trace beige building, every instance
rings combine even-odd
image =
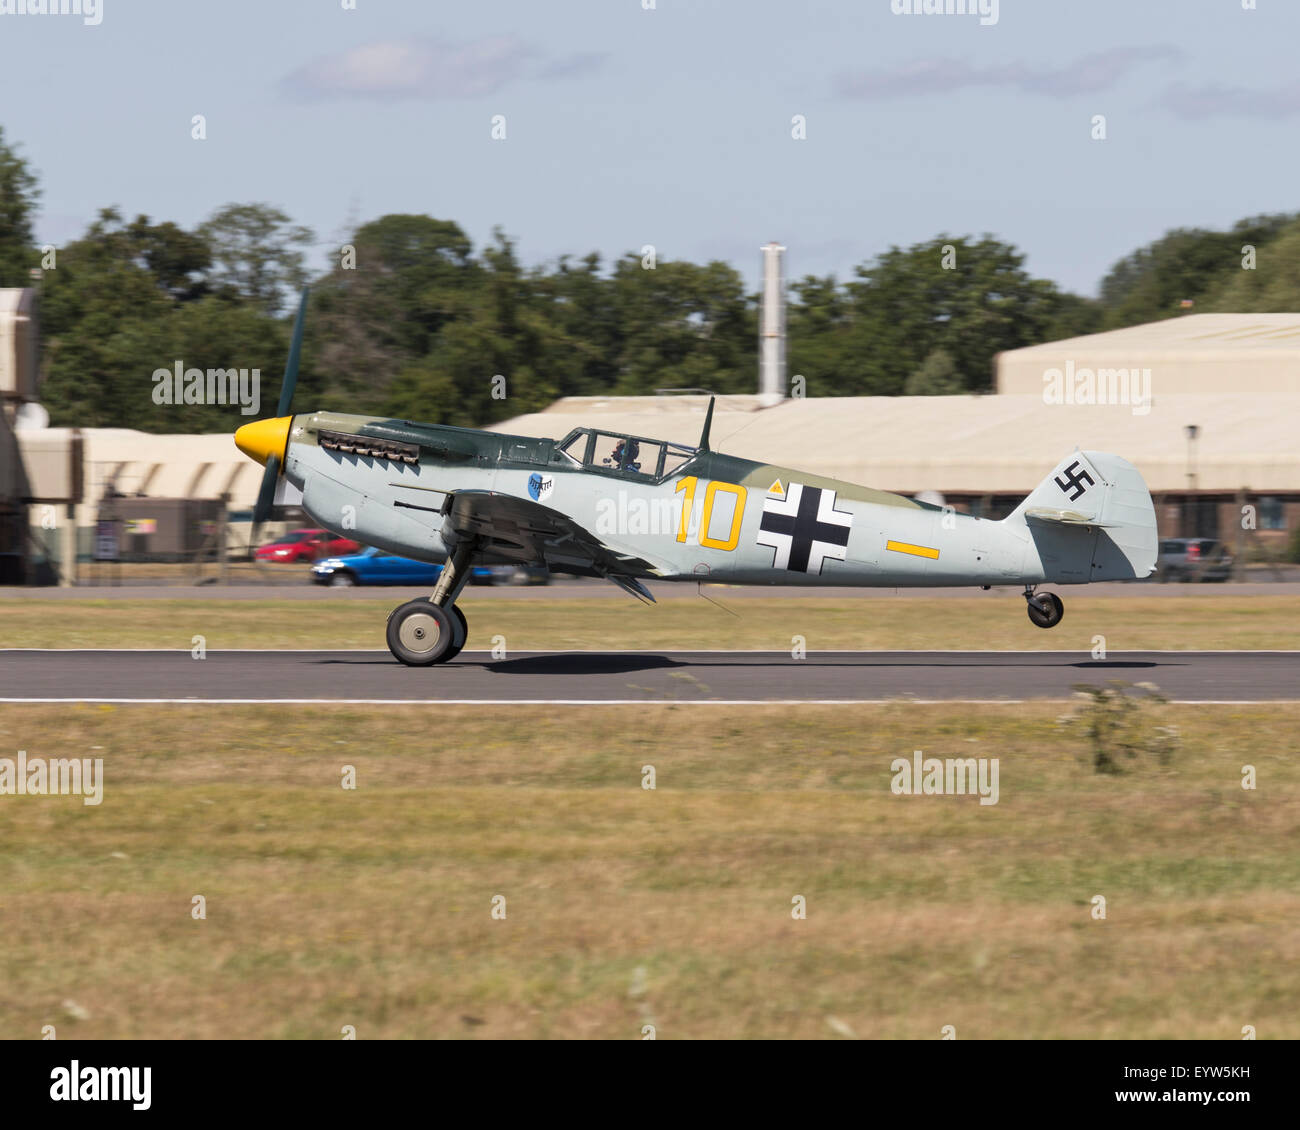
[[[1068,367],[1115,371],[1149,368],[1155,394],[1300,397],[1300,314],[1198,314],[1044,344],[1003,353],[997,363],[996,388],[999,394],[1041,395],[1046,371]]]

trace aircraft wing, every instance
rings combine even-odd
[[[657,575],[662,571],[652,562],[609,546],[565,514],[541,504],[512,495],[483,490],[463,490],[449,493],[443,506],[445,540],[473,537],[480,540],[484,556],[523,563],[542,563],[567,571],[604,576],[639,598],[654,600],[647,590],[634,578],[638,575]]]

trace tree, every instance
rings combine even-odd
[[[1217,276],[1213,288],[1198,305],[1200,309],[1225,312],[1292,312],[1300,308],[1300,262],[1296,258],[1300,251],[1300,219],[1282,230],[1276,237],[1258,248],[1255,270],[1241,270],[1240,249],[1232,267]]]
[[[807,276],[790,285],[790,298],[787,308],[787,365],[791,377],[798,375],[804,377],[807,392],[812,395],[832,395],[844,386],[844,375],[852,361],[849,357],[852,304],[833,276],[821,277]]]
[[[183,368],[260,370],[264,415],[276,394],[288,343],[288,328],[252,303],[233,301],[229,295],[199,298],[196,277],[206,259],[205,245],[194,235],[169,224],[153,225],[143,216],[126,225],[116,209],[104,209],[82,237],[61,250],[58,269],[46,273],[42,284],[43,398],[56,425],[131,427],[147,431],[228,431],[249,420],[236,405],[157,404],[153,398],[155,371],[182,363]]]
[[[153,414],[149,373],[167,362],[159,330],[173,302],[139,258],[138,249],[116,208],[103,209],[81,238],[61,249],[56,270],[46,272],[42,284],[41,305],[43,396],[55,425],[136,427]]]
[[[307,281],[303,249],[315,240],[311,229],[293,224],[285,213],[267,204],[228,204],[219,209],[200,226],[197,233],[210,249],[213,264],[207,279],[210,288],[229,297],[254,303],[271,316],[278,314],[284,306],[287,293],[300,289]]]
[[[472,426],[540,409],[558,395],[552,372],[562,366],[567,344],[561,331],[547,319],[544,306],[517,260],[514,245],[500,230],[495,230],[493,243],[483,250],[479,267],[479,286],[468,295],[465,312],[445,325],[423,358],[405,367],[393,383],[389,404],[392,413],[438,422]],[[495,378],[504,377],[503,387]]]
[[[613,313],[619,330],[614,393],[630,395],[651,393],[657,388],[706,388],[716,392],[753,392],[757,382],[757,329],[755,300],[746,295],[741,277],[730,265],[715,261],[702,266],[682,261],[659,261],[653,270],[644,269],[640,257],[630,253],[616,263],[612,277]]]
[[[539,270],[533,274],[532,284],[543,314],[566,344],[561,365],[551,373],[560,395],[598,395],[611,389],[617,381],[625,329],[619,318],[612,281],[601,274],[601,260],[597,253],[589,253],[576,265],[571,263],[568,256],[561,257],[554,271]]]
[[[191,301],[202,297],[209,290],[204,275],[212,266],[211,249],[202,235],[185,231],[169,221],[151,226],[148,216],[140,215],[126,230],[127,237],[134,246],[139,263],[152,273],[160,286],[172,297],[180,301]]]
[[[929,354],[918,369],[908,377],[903,393],[909,396],[932,395],[956,395],[966,392],[952,356],[940,347]]]
[[[0,125],[0,287],[20,287],[28,285],[28,271],[35,263],[32,221],[40,194],[37,179],[25,160],[5,140],[4,129]]]
[[[326,276],[315,283],[306,332],[315,354],[324,406],[345,409],[361,398],[382,399],[398,372],[431,352],[438,334],[454,320],[468,316],[483,281],[481,267],[472,257],[472,243],[456,224],[422,215],[392,214],[358,227]],[[309,388],[312,378],[304,371],[304,382]]]
[[[1099,301],[1062,291],[1057,295],[1052,312],[1039,334],[1039,341],[1057,341],[1098,332],[1103,328],[1104,310]]]
[[[1101,299],[1108,329],[1174,317],[1187,311],[1182,302],[1190,301],[1201,307],[1202,297],[1222,289],[1241,272],[1243,247],[1248,244],[1261,251],[1300,217],[1281,213],[1243,219],[1227,232],[1198,229],[1175,229],[1116,263],[1101,284]]]
[[[893,247],[872,262],[858,266],[841,302],[829,280],[807,280],[797,288],[802,306],[791,313],[791,365],[808,376],[810,390],[819,395],[896,395],[903,392],[908,380],[937,348],[950,355],[963,389],[978,390],[990,387],[996,353],[1044,340],[1045,330],[1069,308],[1069,301],[1049,281],[1032,278],[1023,268],[1023,254],[987,235],[979,240],[942,236],[906,249]],[[828,334],[831,344],[817,340]]]

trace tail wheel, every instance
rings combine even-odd
[[[430,666],[446,660],[454,644],[457,628],[454,618],[443,608],[426,599],[416,599],[398,607],[389,616],[386,633],[386,640],[392,654],[404,664],[412,666]]]
[[[1027,611],[1030,619],[1036,626],[1046,629],[1051,628],[1058,624],[1063,617],[1063,602],[1055,593],[1044,593],[1027,598]]]

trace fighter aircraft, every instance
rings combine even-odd
[[[555,440],[516,436],[384,417],[326,412],[291,413],[306,301],[303,293],[276,416],[243,425],[234,436],[240,450],[266,467],[253,521],[268,517],[281,478],[301,490],[303,510],[320,526],[405,557],[446,564],[429,598],[406,602],[389,614],[386,637],[392,655],[408,666],[427,666],[452,660],[466,644],[467,621],[457,602],[475,564],[518,563],[606,579],[646,602],[654,599],[643,580],[764,585],[898,587],[1022,585],[1031,622],[1050,629],[1063,619],[1063,601],[1038,585],[1144,578],[1154,571],[1157,552],[1156,520],[1150,495],[1138,470],[1117,455],[1077,450],[1067,455],[1008,517],[994,522],[903,496],[716,452],[709,443],[714,401],[709,402],[700,440],[692,445],[583,427]]]

